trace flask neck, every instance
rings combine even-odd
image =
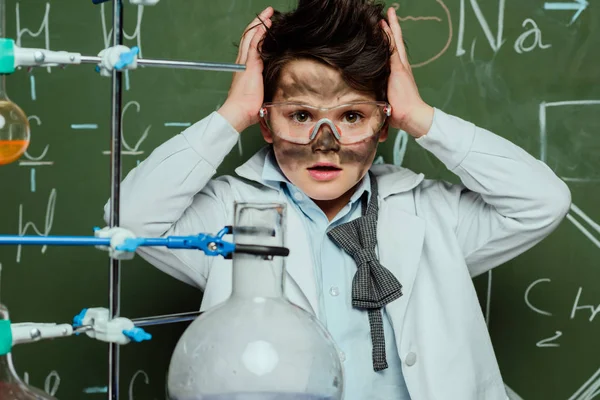
[[[261,298],[274,298],[283,297],[284,277],[284,257],[278,256],[267,257],[247,254],[233,253],[233,276],[232,297]],[[286,208],[284,204],[274,203],[263,204],[257,203],[236,203],[233,231],[235,244],[256,245],[282,247],[284,243]]]
[[[269,260],[262,257],[244,254],[235,254],[233,261],[233,276],[232,297],[259,298],[276,298],[283,297],[284,277],[284,264],[283,257],[274,257]]]
[[[6,0],[0,0],[0,38],[5,38],[6,36]]]
[[[0,74],[0,100],[10,100],[8,97],[6,89],[6,74]]]

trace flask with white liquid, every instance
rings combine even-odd
[[[226,301],[207,311],[191,324],[181,337],[172,356],[168,377],[168,392],[171,400],[341,400],[343,389],[343,372],[337,349],[329,334],[313,315],[290,302],[284,294],[284,258],[280,256],[262,256],[234,253],[232,294]],[[284,235],[286,210],[283,204],[236,203],[233,231],[235,246],[244,244],[266,246],[276,249],[284,246]]]

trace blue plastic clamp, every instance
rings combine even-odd
[[[141,328],[137,327],[135,327],[129,330],[123,330],[123,334],[134,342],[138,343],[146,340],[150,340],[152,339],[152,335],[146,332]]]
[[[117,70],[121,70],[127,66],[135,61],[135,57],[139,54],[139,47],[135,46],[131,48],[131,51],[122,53],[121,52],[119,61],[115,64],[115,69]]]
[[[87,308],[84,308],[80,313],[73,318],[73,324],[72,324],[74,328],[81,327],[83,324],[83,320],[88,310]]]

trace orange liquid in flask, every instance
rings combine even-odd
[[[0,99],[0,165],[12,163],[21,157],[27,149],[30,141],[30,133],[28,120],[24,112],[14,103],[9,100],[4,100]]]
[[[29,144],[29,140],[0,140],[0,165],[8,164],[13,162],[20,158],[23,153],[27,150]]]

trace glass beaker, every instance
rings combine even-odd
[[[284,294],[284,258],[234,253],[232,292],[227,300],[204,313],[189,326],[180,339],[172,356],[168,377],[168,393],[171,400],[341,400],[343,390],[343,372],[336,346],[328,333],[313,315],[290,302]],[[235,245],[244,244],[283,247],[286,209],[284,204],[236,203],[233,229]]]
[[[0,400],[56,400],[56,399],[38,389],[29,386],[22,381],[17,375],[12,362],[11,354],[8,350],[12,343],[6,343],[7,340],[12,342],[12,335],[9,333],[10,329],[10,321],[8,311],[4,305],[0,304],[0,341],[5,341],[4,343],[0,343]]]

